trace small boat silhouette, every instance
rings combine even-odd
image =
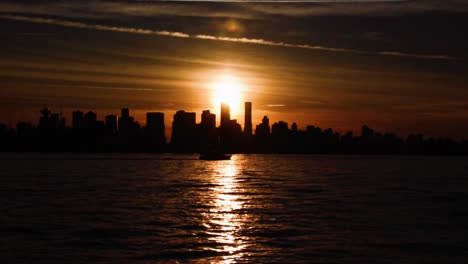
[[[231,157],[231,155],[227,155],[223,153],[215,151],[208,151],[210,152],[201,153],[199,159],[202,160],[229,160]]]

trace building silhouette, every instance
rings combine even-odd
[[[130,135],[133,129],[134,125],[134,118],[130,116],[130,112],[129,108],[122,108],[121,111],[121,115],[118,120],[118,127],[120,134],[126,136]]]
[[[84,125],[84,113],[80,111],[76,111],[72,112],[72,127],[74,130],[83,129]]]
[[[40,130],[50,132],[55,131],[59,129],[65,129],[65,120],[61,115],[61,114],[56,113],[52,113],[48,108],[44,108],[40,111],[41,115],[41,116],[39,120],[39,128]]]
[[[220,114],[221,112],[221,117],[220,124],[221,126],[226,125],[230,122],[230,108],[229,104],[225,103],[221,103],[221,109]]]
[[[88,130],[92,130],[96,129],[97,125],[97,114],[91,111],[88,111],[84,116],[84,128]]]
[[[252,135],[252,102],[245,102],[244,115],[244,134],[249,135],[249,136]]]
[[[160,147],[166,143],[165,134],[164,113],[156,112],[148,112],[146,115],[146,122],[145,133],[146,139],[150,145],[157,147]]]
[[[265,138],[269,136],[270,134],[270,129],[269,120],[267,116],[264,116],[262,120],[262,123],[256,126],[255,135],[257,137],[261,138]]]
[[[252,114],[252,103],[245,102],[245,126],[243,132],[241,125],[234,119],[230,119],[230,109],[228,104],[221,104],[222,123],[216,128],[216,115],[205,109],[201,114],[201,122],[196,124],[196,113],[180,110],[175,113],[172,125],[171,145],[166,144],[165,133],[164,113],[150,112],[146,114],[146,125],[143,129],[131,116],[129,108],[123,108],[119,119],[114,115],[106,115],[105,122],[97,119],[97,114],[91,110],[86,113],[79,111],[73,111],[71,128],[66,127],[65,120],[60,113],[53,113],[47,108],[41,109],[38,126],[20,120],[14,128],[0,123],[0,151],[39,151],[130,152],[163,152],[167,151],[178,152],[194,152],[215,150],[236,153],[291,153],[354,154],[464,155],[468,155],[468,140],[458,142],[449,138],[425,138],[423,134],[414,133],[402,138],[392,133],[375,131],[366,125],[362,126],[361,135],[353,135],[352,131],[342,135],[330,128],[323,129],[317,126],[308,125],[305,130],[300,130],[295,122],[289,129],[287,122],[282,121],[274,122],[270,130],[270,119],[266,115],[256,127],[254,135],[248,133]]]
[[[201,118],[201,122],[199,126],[200,140],[200,148],[202,151],[206,151],[217,148],[218,143],[218,135],[216,125],[216,115],[210,112],[210,110],[204,110],[202,113]]]
[[[118,120],[116,115],[107,115],[105,118],[105,127],[106,131],[109,135],[113,135],[117,134],[118,130],[118,124],[117,120]]]
[[[186,112],[182,110],[178,110],[174,116],[172,126],[172,130],[171,145],[174,150],[182,152],[186,152],[195,151],[198,147],[198,143],[196,133],[196,112]]]
[[[242,133],[242,129],[241,125],[237,123],[237,120],[230,120],[230,105],[223,103],[221,105],[221,124],[218,130],[219,138],[220,148],[227,150],[236,150],[241,147]]]

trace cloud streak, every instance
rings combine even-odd
[[[321,0],[251,1],[238,0],[230,1],[219,0],[199,1],[188,0],[182,1],[173,0],[165,1],[140,0],[136,1],[98,0],[76,1],[43,1],[39,4],[35,1],[2,0],[0,4],[1,12],[43,15],[53,15],[57,16],[99,18],[108,17],[119,18],[123,16],[134,17],[151,17],[160,15],[202,17],[225,17],[251,19],[256,19],[272,15],[301,17],[313,15],[317,16],[332,15],[385,15],[385,16],[431,12],[448,12],[453,13],[468,12],[468,4],[466,0],[420,0],[416,1],[398,0]]]
[[[386,51],[374,52],[352,49],[328,47],[305,44],[296,44],[266,40],[263,39],[247,38],[224,37],[199,34],[195,35],[191,35],[187,33],[168,31],[159,31],[147,29],[128,27],[120,27],[79,22],[65,20],[61,20],[49,18],[34,17],[14,15],[0,15],[0,18],[12,20],[29,22],[33,23],[48,24],[59,26],[94,30],[118,32],[136,34],[156,35],[177,38],[186,38],[216,41],[234,42],[238,43],[262,45],[270,46],[316,50],[330,52],[337,52],[361,54],[415,58],[420,59],[443,60],[459,60],[460,58],[453,57],[445,55],[417,54],[413,54],[395,51]]]
[[[187,34],[179,32],[161,31],[156,31],[148,29],[135,28],[125,27],[119,27],[103,25],[95,24],[86,24],[86,23],[55,19],[47,18],[34,17],[11,15],[0,15],[0,18],[8,19],[13,20],[30,22],[35,23],[48,24],[60,26],[77,28],[88,29],[100,30],[105,31],[110,31],[130,33],[139,34],[151,34],[156,35],[169,36],[181,38],[186,38],[191,37]]]

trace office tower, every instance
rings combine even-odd
[[[201,121],[201,127],[205,128],[206,129],[212,129],[216,128],[216,115],[210,112],[210,110],[205,110],[202,112]]]
[[[165,143],[165,132],[164,117],[164,113],[156,112],[148,112],[146,115],[146,126],[145,131],[147,136],[150,137],[152,142],[156,144],[161,144]]]
[[[82,129],[84,124],[84,113],[80,111],[76,111],[72,112],[72,128],[75,129]]]
[[[264,116],[262,120],[262,123],[256,126],[255,136],[261,138],[267,137],[270,133],[270,131],[269,120],[267,116]]]
[[[221,103],[221,117],[220,124],[221,126],[225,126],[229,124],[230,120],[230,108],[229,104],[223,103]]]
[[[244,125],[244,133],[247,135],[252,135],[252,102],[245,102],[245,108],[244,112],[245,116]]]
[[[163,129],[164,129],[164,113],[156,112],[148,112],[146,115],[146,128],[148,128],[152,130]]]
[[[210,110],[205,110],[202,112],[201,119],[200,127],[199,131],[202,150],[206,150],[215,147],[218,142],[217,136],[216,121],[216,115],[210,112]]]
[[[97,114],[91,111],[88,111],[84,116],[84,127],[88,129],[94,129],[96,127],[97,115]]]
[[[117,116],[115,115],[107,115],[105,118],[105,125],[107,132],[113,134],[117,132]]]
[[[121,118],[129,118],[130,116],[129,112],[130,114],[129,108],[122,108],[121,111]]]
[[[127,108],[122,108],[121,111],[121,115],[118,121],[118,124],[119,132],[124,135],[130,133],[134,126],[134,121],[133,117],[130,116],[130,110]]]
[[[186,112],[180,109],[174,116],[172,127],[172,132],[171,143],[174,147],[176,149],[180,151],[186,151],[191,150],[196,144],[196,122],[195,124],[196,118],[196,113],[192,112]]]
[[[264,116],[262,120],[262,124],[265,128],[267,132],[268,135],[270,132],[269,120],[267,116]]]

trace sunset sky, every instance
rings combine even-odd
[[[298,123],[300,130],[311,124],[340,131],[353,130],[357,132],[364,123],[380,131],[390,131],[405,135],[411,132],[421,132],[428,135],[468,138],[468,39],[465,26],[468,22],[468,2],[463,0],[389,1],[316,1],[289,3],[236,2],[232,3],[209,2],[101,1],[4,1],[0,2],[0,122],[15,124],[19,119],[37,123],[40,108],[47,106],[54,112],[64,112],[69,126],[71,112],[75,110],[95,110],[102,121],[107,114],[118,114],[121,107],[129,107],[138,121],[144,126],[146,111],[158,111],[166,113],[166,126],[170,128],[173,115],[177,110],[196,111],[199,123],[201,111],[207,108],[215,112],[219,123],[219,97],[253,102],[253,122],[258,125],[263,115],[269,115],[271,123],[281,120]],[[243,109],[237,109],[232,116],[243,124]],[[221,95],[219,89],[234,90]]]

